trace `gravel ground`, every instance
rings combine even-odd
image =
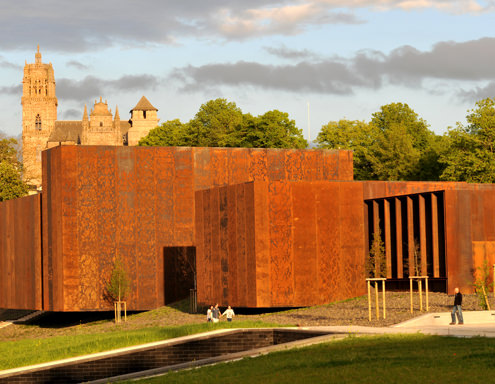
[[[49,313],[35,320],[30,324],[16,324],[0,329],[0,340],[4,341],[28,338],[38,338],[87,333],[98,333],[117,329],[128,330],[160,326],[173,326],[204,322],[206,318],[205,314],[187,314],[187,300],[178,305],[164,307],[151,311],[134,314],[128,318],[127,322],[116,326],[113,322],[113,312],[79,313]],[[375,304],[372,300],[372,322],[369,321],[367,296],[321,306],[258,314],[250,313],[238,314],[234,321],[244,320],[259,321],[274,324],[307,326],[316,325],[358,325],[379,327],[392,325],[427,313],[419,311],[419,298],[416,291],[414,297],[414,312],[410,314],[410,299],[409,292],[386,292],[386,312],[387,318],[383,319],[380,310],[380,319],[376,319]],[[442,293],[429,293],[429,306],[430,312],[443,312],[452,310],[453,296]],[[473,295],[464,295],[463,306],[463,311],[480,310],[477,297]],[[495,299],[491,296],[490,301],[491,306],[495,309]],[[426,300],[423,293],[423,306]],[[380,307],[382,302],[380,293]]]
[[[416,291],[413,297],[413,313],[410,312],[410,292],[386,292],[386,319],[383,320],[381,291],[379,296],[380,314],[380,319],[376,319],[374,294],[372,290],[372,322],[369,321],[369,312],[367,296],[360,297],[355,299],[322,306],[301,309],[261,316],[264,320],[284,324],[295,324],[303,326],[318,325],[356,325],[380,327],[393,325],[421,315],[426,314],[425,295],[423,292],[423,313],[419,309],[419,296]],[[429,293],[429,312],[440,312],[451,311],[454,299],[453,295],[447,295],[443,293]],[[464,295],[462,308],[466,311],[473,310],[480,310],[477,297],[473,295]],[[495,306],[495,300],[492,296],[489,301]]]

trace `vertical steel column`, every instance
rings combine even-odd
[[[414,263],[414,256],[415,246],[414,231],[413,208],[413,202],[411,197],[407,195],[407,222],[408,244],[408,256],[409,276],[415,276]]]
[[[395,203],[396,225],[396,246],[397,268],[397,278],[399,279],[403,278],[403,259],[402,236],[402,217],[401,202],[399,198],[395,198]]]
[[[386,277],[388,278],[392,278],[392,260],[391,237],[391,230],[390,223],[391,225],[390,210],[390,203],[386,198],[384,201],[384,217],[385,239],[385,246],[386,266],[387,270]]]
[[[439,252],[438,214],[438,205],[437,196],[433,193],[431,193],[431,205],[432,227],[432,241],[433,263],[433,277],[437,278],[440,277]]]
[[[420,243],[421,265],[421,276],[428,276],[427,261],[427,257],[426,224],[425,199],[423,195],[419,195],[419,213]]]

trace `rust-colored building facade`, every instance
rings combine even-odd
[[[176,288],[181,281],[173,262],[165,259],[180,254],[181,248],[195,247],[195,191],[225,185],[254,181],[352,180],[352,153],[348,151],[313,151],[254,149],[74,146],[59,146],[43,152],[43,188],[38,234],[30,243],[36,242],[41,249],[41,270],[37,277],[42,283],[42,301],[25,304],[24,296],[32,293],[17,285],[10,287],[16,300],[7,307],[66,311],[109,310],[113,305],[105,300],[105,289],[116,257],[123,261],[131,283],[130,296],[127,300],[129,309],[140,310],[155,308],[175,299],[183,290]],[[12,246],[5,244],[2,236],[1,259],[22,258],[31,253],[24,249],[25,245],[22,241]],[[2,269],[0,273],[0,284],[12,284],[11,276]],[[16,211],[15,216],[20,221],[31,220],[20,211]],[[7,232],[9,217],[6,213],[2,218],[6,224],[1,229]]]
[[[255,181],[247,183],[214,188],[196,192],[196,235],[198,290],[198,302],[204,304],[218,302],[246,307],[287,307],[317,305],[364,294],[364,224],[362,204],[362,183],[355,182],[301,181]]]
[[[449,183],[353,181],[351,151],[224,148],[81,146],[59,146],[43,152],[43,193],[0,204],[0,307],[57,311],[109,310],[113,305],[106,300],[106,286],[116,258],[121,259],[131,282],[128,310],[143,310],[155,308],[186,296],[196,280],[199,304],[219,303],[245,307],[283,307],[315,305],[364,294],[364,262],[374,230],[380,226],[386,250],[388,279],[408,282],[411,255],[417,244],[423,271],[450,291],[457,285],[467,292],[472,289],[473,271],[485,258],[492,262],[495,245],[495,186]]]

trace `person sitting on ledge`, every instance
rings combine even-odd
[[[461,306],[462,304],[462,295],[460,292],[459,288],[455,287],[455,295],[453,308],[451,316],[452,316],[452,321],[449,325],[455,325],[456,323],[456,313],[457,311],[458,324],[461,325],[463,324],[463,318]]]

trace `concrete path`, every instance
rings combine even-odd
[[[478,336],[495,337],[495,311],[463,311],[464,325],[448,325],[451,321],[451,316],[450,312],[434,313],[429,313],[390,327],[341,326],[315,327],[308,327],[308,329],[322,330],[330,332],[356,334],[390,334],[419,333],[433,335],[455,336],[462,337],[474,337]]]

